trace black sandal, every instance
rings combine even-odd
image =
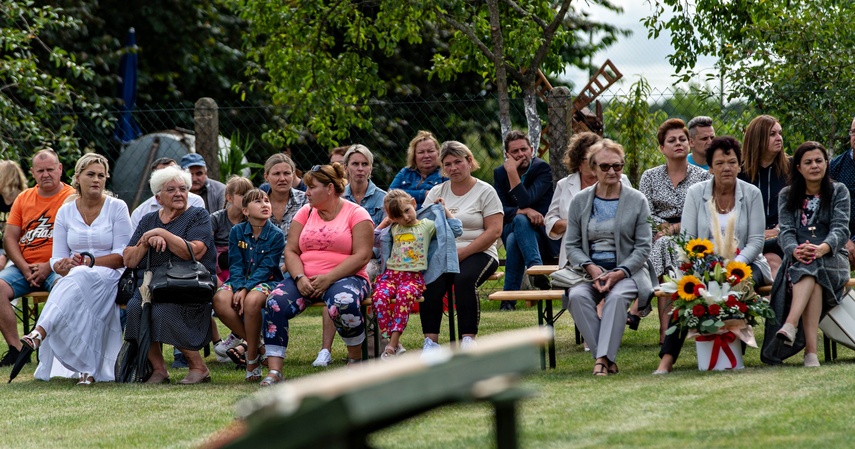
[[[619,372],[618,366],[617,366],[615,362],[609,362],[608,369],[608,374],[618,374]]]
[[[628,312],[627,317],[627,321],[626,325],[631,329],[635,331],[637,331],[641,320],[641,317],[637,315],[634,315]]]
[[[595,364],[594,368],[593,375],[598,376],[607,376],[608,374],[608,368],[606,364],[599,362]],[[602,369],[598,369],[598,367],[602,367]]]
[[[247,350],[247,346],[246,343],[242,343],[233,348],[230,348],[227,352],[228,357],[237,365],[240,367],[245,367],[247,362],[245,354]],[[242,351],[238,351],[238,348],[242,348]]]

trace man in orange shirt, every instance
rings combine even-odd
[[[0,271],[0,331],[8,344],[9,350],[0,361],[0,366],[8,366],[14,364],[21,347],[15,314],[10,303],[12,299],[37,290],[49,290],[60,276],[52,271],[49,263],[52,253],[53,227],[57,211],[69,195],[74,194],[74,189],[60,181],[62,166],[55,152],[51,149],[44,149],[39,151],[32,157],[31,172],[37,183],[36,187],[28,189],[21,193],[13,204],[9,216],[4,237],[4,244],[8,258],[15,264]]]

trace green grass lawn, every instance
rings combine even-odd
[[[658,363],[657,324],[655,313],[643,320],[639,332],[627,330],[618,360],[621,374],[602,378],[592,377],[593,359],[574,341],[569,315],[562,316],[556,330],[558,365],[556,370],[538,371],[526,377],[522,384],[537,394],[522,403],[519,420],[522,448],[743,447],[851,447],[850,413],[855,414],[852,352],[841,347],[841,360],[816,369],[801,368],[801,356],[794,357],[785,367],[768,367],[759,362],[759,350],[750,348],[745,357],[746,369],[738,372],[697,372],[694,344],[689,341],[671,376],[651,376]],[[160,386],[97,384],[89,388],[77,387],[74,380],[33,381],[34,364],[28,365],[14,382],[0,387],[1,447],[19,448],[138,447],[165,448],[194,446],[235,419],[235,401],[259,390],[258,385],[243,383],[243,371],[235,371],[230,364],[218,364],[211,355],[208,360],[214,383],[194,386],[164,385]],[[467,404],[442,408],[373,435],[371,443],[380,448],[494,448],[491,407],[483,404]],[[291,344],[284,372],[289,379],[327,370],[310,367],[321,341],[319,310],[311,309],[291,323]],[[490,334],[536,324],[536,309],[522,306],[515,313],[498,312],[498,305],[484,301],[480,332]],[[421,349],[419,318],[414,316],[402,342],[410,350]],[[344,345],[337,339],[333,351],[334,369],[344,365]],[[187,370],[169,370],[173,381],[179,380]],[[0,379],[8,379],[9,368],[0,369]],[[288,429],[282,429],[282,438],[288,438]],[[171,363],[171,348],[166,357]]]

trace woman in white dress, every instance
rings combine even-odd
[[[118,307],[115,303],[118,282],[123,272],[123,251],[130,238],[131,224],[126,203],[108,195],[104,189],[109,170],[108,161],[102,156],[90,153],[83,156],[76,165],[72,183],[78,195],[59,209],[54,228],[52,257],[50,263],[55,272],[63,276],[53,288],[34,331],[23,338],[22,342],[33,350],[40,349],[40,361],[34,375],[36,379],[48,381],[51,377],[79,377],[79,385],[115,380],[114,367],[122,342],[122,331]],[[94,267],[90,267],[88,258],[84,261],[81,252],[87,252],[95,256]]]

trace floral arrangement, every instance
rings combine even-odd
[[[727,323],[737,319],[741,322],[735,327],[743,327],[757,324],[757,317],[774,318],[774,313],[766,300],[755,293],[751,269],[748,265],[733,259],[740,253],[731,239],[721,239],[731,243],[721,250],[722,254],[716,254],[712,241],[705,239],[689,239],[684,232],[671,237],[675,244],[678,255],[682,262],[677,272],[663,278],[667,281],[659,286],[664,292],[672,294],[673,318],[677,325],[670,327],[665,333],[670,334],[676,331],[678,326],[705,335],[722,333],[724,327],[731,328]]]

